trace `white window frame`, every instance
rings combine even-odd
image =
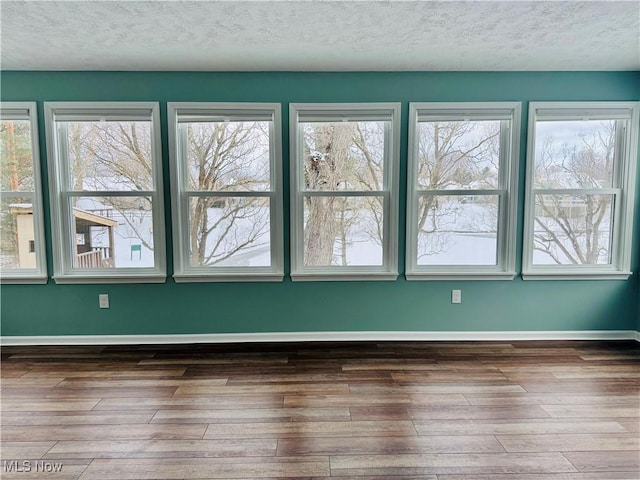
[[[166,255],[163,198],[162,159],[159,107],[158,102],[45,102],[45,118],[50,190],[52,237],[54,256],[54,281],[59,284],[88,283],[164,283],[166,279]],[[56,120],[57,116],[80,121],[89,121],[104,118],[119,120],[151,120],[152,177],[154,189],[149,191],[71,191],[68,185],[67,158],[60,144]],[[72,250],[73,242],[71,238],[72,232],[68,216],[71,198],[80,196],[142,196],[151,198],[153,217],[154,267],[144,268],[81,269],[73,267]]]
[[[23,197],[30,197],[32,205],[36,262],[36,269],[13,269],[0,271],[0,283],[7,284],[46,284],[48,279],[47,272],[42,196],[42,186],[40,165],[39,142],[37,115],[37,106],[35,102],[0,102],[0,120],[28,120],[30,124],[32,159],[32,166],[34,187],[34,191],[0,191],[0,198]]]
[[[275,282],[282,281],[284,277],[282,177],[282,137],[281,106],[277,103],[224,103],[190,102],[184,103],[168,102],[168,112],[173,233],[174,271],[175,282]],[[180,160],[186,156],[184,141],[177,130],[180,116],[210,120],[237,121],[254,117],[269,117],[270,125],[270,189],[263,191],[208,191],[199,193],[221,197],[235,197],[244,196],[270,198],[270,230],[271,266],[237,267],[191,267],[189,257],[189,218],[188,213],[189,199],[195,195],[187,189],[187,176],[185,172],[185,162]]]
[[[517,215],[518,205],[518,170],[520,154],[520,134],[521,102],[421,102],[410,103],[409,118],[409,133],[407,189],[407,226],[406,269],[405,276],[407,280],[512,280],[515,276]],[[500,162],[499,173],[499,188],[494,190],[423,190],[418,187],[417,176],[419,158],[418,145],[418,124],[420,120],[446,121],[487,120],[501,120]],[[498,195],[499,203],[496,265],[417,265],[417,244],[418,234],[417,217],[419,197],[426,194],[447,195]]]
[[[290,107],[290,115],[291,211],[291,280],[296,281],[349,281],[396,280],[398,275],[398,191],[399,171],[401,103],[292,103]],[[301,116],[307,121],[314,119],[329,121],[356,120],[377,120],[390,122],[385,134],[384,186],[382,191],[304,191],[304,169],[300,167],[303,146],[300,140],[301,129],[300,120]],[[384,224],[383,261],[381,266],[348,266],[310,267],[304,266],[304,216],[303,201],[305,196],[357,196],[360,195],[378,195],[383,197]]]
[[[638,149],[638,130],[640,107],[640,102],[529,102],[529,119],[525,203],[525,217],[523,247],[523,268],[522,277],[526,280],[570,280],[627,279],[631,274],[631,254],[633,229],[637,155]],[[533,189],[536,123],[537,119],[558,120],[584,120],[595,119],[618,120],[614,171],[612,188],[596,189]],[[533,265],[534,240],[535,198],[536,193],[567,194],[610,194],[614,196],[612,221],[614,225],[611,234],[611,263],[606,265]]]

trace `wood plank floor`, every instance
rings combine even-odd
[[[310,478],[465,480],[639,480],[640,476],[640,344],[633,342],[462,342],[454,343],[383,343],[50,347],[6,347],[2,348],[0,477],[8,479],[203,479]]]

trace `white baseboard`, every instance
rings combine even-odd
[[[30,345],[108,345],[216,343],[309,342],[390,341],[512,341],[535,340],[640,340],[640,332],[631,330],[593,330],[589,331],[414,331],[395,331],[301,332],[237,333],[185,334],[141,335],[72,335],[50,336],[0,336],[0,345],[5,346]]]

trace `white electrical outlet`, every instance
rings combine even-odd
[[[102,309],[108,309],[109,307],[109,295],[107,294],[99,294],[99,308]]]
[[[462,302],[461,295],[461,290],[452,290],[451,293],[451,303],[454,304],[459,304]]]

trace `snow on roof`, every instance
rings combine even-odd
[[[108,226],[117,226],[117,221],[107,217],[88,211],[77,208],[73,208],[73,213],[74,217],[82,219],[103,225]]]
[[[75,217],[103,225],[108,226],[117,226],[117,221],[107,217],[88,211],[77,208],[73,208],[73,212]],[[17,213],[23,213],[30,214],[33,210],[33,205],[30,203],[15,203],[9,204],[9,208]]]

